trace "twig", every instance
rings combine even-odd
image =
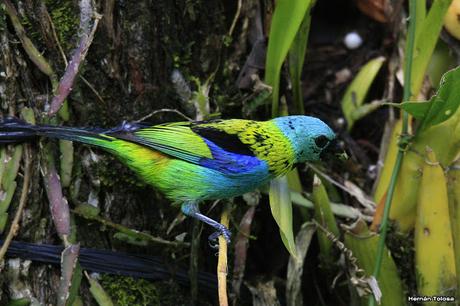
[[[235,240],[234,253],[233,275],[232,282],[232,286],[234,295],[233,300],[233,305],[236,305],[236,302],[240,294],[240,290],[243,279],[246,263],[249,240],[251,229],[252,222],[255,214],[256,206],[250,206],[246,212],[241,220],[237,236]]]
[[[102,97],[90,82],[85,78],[81,75],[79,77],[91,90],[100,101],[100,102],[105,103],[104,99]]]
[[[368,199],[363,197],[364,193],[360,193],[355,190],[344,185],[335,180],[317,167],[310,163],[307,163],[307,166],[311,168],[314,172],[318,173],[320,176],[328,181],[332,184],[338,187],[344,191],[348,193],[356,199],[366,208],[371,210],[375,209],[375,205],[376,206],[374,202]]]
[[[158,113],[166,112],[170,112],[175,113],[181,116],[188,121],[193,121],[193,119],[187,116],[181,112],[175,109],[167,109],[166,108],[162,109],[156,110],[141,118],[135,121],[136,122],[141,122],[149,118]]]
[[[193,306],[197,305],[198,299],[198,260],[200,249],[200,240],[202,228],[202,225],[200,221],[194,218],[193,222],[191,239],[190,256],[190,262],[189,275],[190,285],[191,305]]]
[[[372,222],[372,216],[367,215],[362,213],[358,208],[352,207],[348,205],[337,203],[331,203],[331,209],[334,214],[339,217],[345,218],[349,218],[354,220],[360,218],[368,222]],[[304,193],[300,193],[291,191],[291,199],[293,204],[311,209],[314,209],[314,204]]]
[[[59,84],[51,103],[50,109],[47,115],[51,116],[55,115],[59,110],[63,104],[66,98],[71,91],[76,77],[79,71],[79,69],[85,58],[88,50],[93,40],[99,21],[103,17],[92,9],[91,0],[80,0],[80,34],[81,38],[77,48],[74,53]],[[94,22],[92,28],[89,25],[92,15],[94,15]]]
[[[115,229],[122,233],[127,235],[136,239],[140,239],[151,242],[175,247],[188,247],[190,243],[175,241],[170,241],[141,232],[131,229],[119,224],[117,224],[101,217],[97,216],[93,216],[82,212],[77,209],[72,210],[73,213],[82,217],[88,220],[93,220],[99,222],[104,225]]]
[[[9,246],[13,238],[16,234],[19,226],[19,221],[21,217],[24,208],[27,201],[27,196],[29,188],[30,181],[31,175],[31,159],[30,154],[29,147],[27,144],[23,146],[25,150],[24,155],[24,163],[25,161],[24,170],[24,180],[20,198],[19,205],[7,236],[4,241],[3,245],[0,249],[0,262],[2,261]]]
[[[58,38],[54,24],[47,10],[45,8],[44,10],[45,14],[50,24],[51,30],[52,30],[52,34],[57,46],[63,60],[65,64],[66,67],[68,64],[67,58],[63,49]]]
[[[218,287],[219,305],[222,306],[228,306],[227,285],[227,276],[228,272],[227,257],[227,247],[228,247],[226,239],[221,235],[219,237],[219,250],[217,270],[218,283]],[[228,228],[229,224],[229,211],[230,209],[228,203],[224,208],[221,217],[221,224]]]
[[[229,36],[227,37],[231,37],[233,33],[234,29],[236,25],[236,23],[240,15],[242,6],[242,0],[238,0],[236,13],[235,14],[231,25],[227,35]]]
[[[46,17],[48,18],[52,32],[53,37],[55,41],[61,56],[63,60],[66,67],[68,66],[68,61],[64,51],[57,35],[54,24],[50,16],[46,10],[45,9]],[[88,80],[81,75],[79,77],[91,90],[101,102],[106,103],[97,91],[91,84]]]

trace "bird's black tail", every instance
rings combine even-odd
[[[176,279],[181,285],[189,285],[189,278],[186,270],[180,267],[172,267],[159,257],[145,255],[133,254],[86,248],[80,248],[79,262],[83,268],[95,272],[129,276],[137,278],[143,278],[155,280],[166,280],[172,278]],[[62,246],[58,246],[43,244],[37,244],[13,241],[8,248],[6,255],[9,257],[17,257],[43,263],[60,265]],[[198,280],[200,288],[208,292],[214,292],[216,288],[216,275],[204,272],[198,272]],[[4,243],[0,240],[0,246]]]
[[[0,144],[19,143],[33,140],[40,136],[80,142],[108,148],[112,138],[103,133],[110,130],[108,130],[89,128],[77,128],[60,126],[42,125],[33,125],[14,117],[7,117],[0,121]]]
[[[22,142],[27,141],[33,140],[37,136],[38,136],[32,125],[25,122],[19,119],[12,117],[8,117],[0,121],[0,142],[1,144]]]

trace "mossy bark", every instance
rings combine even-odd
[[[103,17],[73,90],[67,100],[70,108],[70,119],[65,125],[112,127],[126,120],[137,120],[156,110],[164,108],[183,110],[180,99],[174,90],[170,79],[173,69],[178,68],[187,78],[192,76],[204,80],[215,71],[221,58],[223,39],[235,12],[233,1],[169,0],[116,1],[112,0],[97,1],[97,10]],[[98,206],[101,216],[128,227],[170,240],[188,230],[189,222],[183,222],[167,234],[167,229],[179,212],[159,193],[137,179],[134,174],[109,154],[80,145],[74,145],[75,153],[69,187],[63,190],[71,209],[82,202]],[[0,7],[0,41],[2,52],[0,59],[0,72],[4,73],[0,79],[0,105],[3,115],[18,115],[23,107],[33,107],[38,122],[52,96],[52,86],[48,77],[41,72],[23,49],[5,12]],[[36,1],[27,0],[14,3],[27,36],[48,61],[59,78],[66,67],[56,37],[67,58],[70,58],[78,40],[78,1]],[[41,144],[37,141],[33,146],[33,164],[31,187],[25,212],[16,239],[41,243],[61,244],[50,216],[49,206],[39,168]],[[187,249],[171,249],[160,245],[136,246],[113,238],[115,231],[74,215],[72,224],[76,240],[86,247],[102,248],[128,252],[163,255],[167,258],[186,258],[173,263],[188,266]],[[55,290],[59,283],[59,268],[34,263],[25,275],[13,280],[7,273],[0,276],[2,286],[1,305],[11,300],[11,292],[21,293],[19,282],[31,289],[31,296],[43,304],[55,304]],[[178,115],[169,113],[160,113],[148,120],[153,123],[183,120]],[[83,282],[81,292],[84,305],[94,304]],[[20,195],[15,193],[10,215],[11,220]],[[187,296],[187,287],[182,294],[170,293],[179,298]],[[18,177],[18,190],[21,190],[22,178]],[[56,157],[59,157],[59,149],[56,143]],[[216,297],[207,297],[210,302]]]

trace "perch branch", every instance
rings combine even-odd
[[[227,247],[228,247],[226,239],[221,235],[219,237],[219,249],[217,271],[218,282],[218,286],[219,306],[228,306],[227,285],[227,276],[228,272],[227,257]],[[225,205],[225,206],[221,216],[221,224],[228,228],[229,224],[229,204]]]
[[[65,71],[64,75],[60,81],[54,97],[53,97],[48,115],[51,116],[55,115],[59,110],[63,104],[66,98],[71,91],[76,77],[79,71],[79,69],[85,58],[89,48],[93,40],[101,15],[94,11],[91,4],[91,0],[80,0],[80,35],[81,37],[77,47]],[[91,17],[94,16],[94,22],[92,28],[90,25]]]

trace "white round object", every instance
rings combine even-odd
[[[351,50],[357,49],[358,48],[362,45],[363,41],[363,40],[359,34],[356,32],[354,31],[347,34],[344,39],[344,43],[347,48]]]

